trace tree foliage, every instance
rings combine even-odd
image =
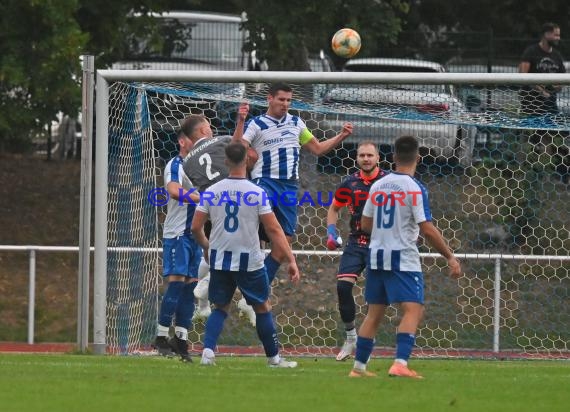
[[[442,40],[452,55],[459,46],[445,35],[461,31],[484,32],[491,29],[500,36],[536,38],[541,24],[546,21],[555,21],[561,25],[563,36],[570,30],[570,4],[565,0],[552,0],[548,2],[522,2],[515,0],[494,1],[490,0],[327,0],[194,0],[3,0],[0,18],[0,103],[3,109],[0,113],[0,150],[12,139],[26,138],[34,128],[45,127],[60,112],[75,114],[81,104],[79,54],[95,54],[97,68],[103,68],[129,54],[133,39],[142,34],[152,39],[151,46],[161,48],[164,42],[178,40],[168,38],[158,31],[151,18],[131,19],[132,13],[171,10],[192,10],[213,11],[237,14],[246,11],[249,19],[245,25],[251,36],[249,46],[267,60],[271,70],[307,70],[307,55],[323,49],[330,54],[329,43],[334,32],[343,27],[355,28],[361,35],[363,44],[360,56],[387,56],[389,49],[409,51],[406,47],[413,44],[418,56],[434,45],[433,39]],[[418,30],[425,35],[419,39],[407,34]]]
[[[549,21],[557,22],[561,26],[563,33],[569,29],[570,5],[566,0],[551,0],[547,2],[522,2],[518,0],[504,0],[500,1],[492,0],[456,0],[452,1],[444,0],[412,0],[411,11],[408,22],[408,27],[413,28],[421,24],[430,28],[445,31],[453,30],[470,31],[484,31],[490,28],[498,35],[502,36],[523,37],[527,36],[536,37],[542,24]]]
[[[97,67],[104,67],[124,52],[129,31],[138,30],[148,30],[151,22],[130,23],[128,16],[131,11],[163,10],[169,8],[169,0],[123,0],[119,2],[108,0],[97,1],[75,0],[3,0],[3,11],[0,15],[0,103],[3,109],[0,113],[0,150],[9,146],[23,146],[33,136],[41,132],[55,119],[58,112],[76,114],[81,104],[81,90],[79,84],[81,73],[79,58],[80,54],[95,54]]]
[[[307,70],[307,53],[315,52],[328,47],[333,34],[340,28],[349,27],[358,31],[363,39],[361,55],[376,55],[377,49],[390,42],[394,42],[401,28],[403,17],[408,10],[408,2],[401,0],[354,0],[350,2],[342,0],[330,0],[325,3],[318,0],[291,0],[287,2],[275,0],[242,0],[238,2],[247,13],[248,19],[246,25],[251,37],[251,47],[256,49],[262,58],[267,59],[271,70]]]
[[[570,29],[570,4],[565,0],[552,0],[548,2],[523,2],[516,0],[495,1],[491,0],[411,0],[410,9],[400,40],[401,44],[408,50],[408,55],[445,61],[445,57],[461,56],[473,59],[485,58],[497,62],[498,64],[517,61],[525,47],[532,41],[538,40],[542,24],[551,21],[560,24],[563,38]],[[564,54],[570,54],[568,46],[563,41],[560,46]]]
[[[29,131],[48,123],[58,110],[76,110],[80,90],[73,76],[78,74],[78,63],[77,56],[89,37],[82,32],[74,16],[77,9],[77,0],[60,0],[44,1],[22,0],[4,0],[3,12],[0,16],[0,104],[3,108],[0,112],[0,146],[30,135]]]
[[[150,12],[159,12],[171,9],[172,0],[100,0],[96,1],[78,0],[80,4],[76,14],[76,18],[82,31],[90,35],[85,50],[91,54],[95,55],[97,67],[102,68],[106,67],[113,62],[121,59],[129,53],[130,41],[134,36],[146,34],[156,29],[153,18],[146,16]],[[141,18],[132,18],[136,14],[141,14]]]

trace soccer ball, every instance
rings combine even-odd
[[[361,47],[361,39],[359,34],[355,30],[348,28],[343,28],[335,33],[332,39],[331,44],[332,50],[339,56],[345,58],[351,58],[357,54]]]

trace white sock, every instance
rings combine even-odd
[[[347,340],[356,340],[357,338],[357,336],[356,329],[351,329],[353,330],[346,331]]]
[[[281,359],[279,354],[276,355],[272,357],[269,357],[269,363],[273,364],[277,364],[279,363]]]
[[[353,368],[359,370],[363,371],[366,370],[366,363],[363,363],[359,361],[356,360],[355,359]]]
[[[399,363],[405,366],[407,366],[408,362],[406,360],[397,358],[396,360],[395,358],[395,362]]]
[[[188,330],[185,328],[178,326],[176,326],[175,329],[175,334],[179,339],[188,341]]]
[[[199,279],[201,279],[208,275],[209,271],[210,268],[208,263],[207,263],[203,257],[202,256],[199,266],[198,271],[198,275]]]
[[[200,310],[204,310],[208,308],[210,305],[208,299],[198,299],[198,306]]]
[[[202,357],[208,358],[212,358],[216,356],[215,355],[212,349],[208,348],[204,348],[202,353]]]
[[[159,324],[157,327],[157,336],[164,337],[168,337],[169,335],[169,327],[165,326],[163,326]]]

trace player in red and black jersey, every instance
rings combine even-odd
[[[387,173],[377,166],[380,158],[377,147],[373,142],[364,141],[359,144],[357,151],[357,163],[360,169],[359,171],[346,177],[336,190],[333,201],[328,211],[327,220],[327,238],[326,245],[329,250],[334,250],[342,246],[342,241],[337,232],[336,225],[340,210],[346,206],[350,214],[350,234],[341,259],[337,276],[337,290],[340,315],[346,330],[346,339],[336,358],[338,362],[348,359],[355,349],[357,336],[355,326],[356,305],[352,292],[353,287],[358,277],[362,273],[366,266],[370,236],[361,230],[361,222],[362,212],[369,194],[370,186]]]

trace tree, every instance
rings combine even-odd
[[[55,0],[48,2],[25,0],[6,0],[3,5],[0,27],[0,104],[3,108],[0,112],[0,149],[30,138],[30,130],[40,129],[52,119],[59,110],[70,112],[77,111],[77,103],[81,93],[75,80],[78,73],[78,55],[87,40],[87,35],[82,33],[74,17],[77,6],[77,0]]]
[[[146,14],[153,12],[159,12],[171,9],[173,0],[124,0],[120,1],[110,0],[100,0],[96,2],[84,0],[79,0],[79,7],[76,14],[76,19],[82,31],[89,34],[89,39],[86,45],[86,50],[95,55],[97,68],[106,68],[110,64],[123,58],[129,54],[131,45],[130,41],[133,37],[147,35],[157,29],[154,19]],[[142,15],[138,18],[132,18],[136,14]]]
[[[124,0],[120,2],[105,0],[95,2],[83,0],[54,0],[48,1],[26,0],[5,0],[0,18],[0,103],[2,107],[0,114],[0,150],[9,149],[21,150],[28,147],[31,137],[46,130],[46,125],[56,118],[58,111],[75,116],[81,104],[81,90],[79,81],[81,73],[79,56],[89,51],[96,56],[96,67],[103,68],[126,52],[130,33],[148,31],[154,27],[151,19],[137,21],[128,17],[131,12],[161,11],[170,8],[171,0]]]
[[[465,0],[411,0],[410,11],[399,42],[409,50],[408,55],[416,54],[420,57],[445,61],[445,59],[463,54],[465,57],[483,59],[490,58],[508,61],[517,61],[525,47],[532,41],[538,40],[542,24],[552,20],[560,25],[563,35],[569,31],[570,4],[564,0],[552,0],[548,2],[523,2],[515,0],[496,1],[492,0],[480,0],[476,2]],[[561,43],[560,47],[564,55],[568,55],[570,49],[565,49],[565,44]],[[434,51],[437,47],[447,56],[437,56]]]

